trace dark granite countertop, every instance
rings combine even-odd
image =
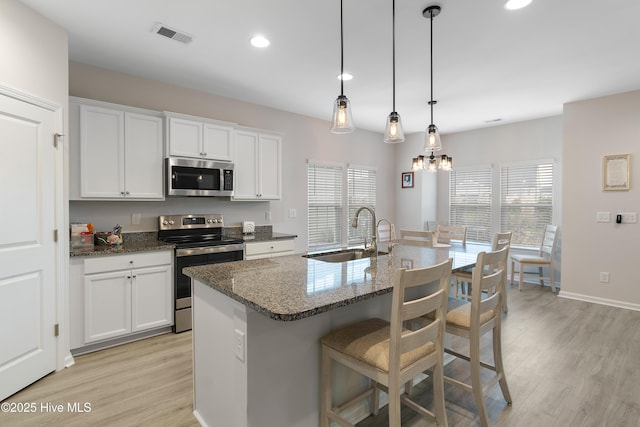
[[[143,252],[169,250],[173,250],[175,245],[156,240],[154,241],[126,242],[120,245],[114,246],[95,246],[91,248],[81,249],[70,249],[70,257],[95,256],[99,256],[130,253],[135,252]]]
[[[327,262],[305,257],[300,254],[264,259],[248,260],[183,268],[183,273],[272,319],[291,322],[391,292],[393,276],[398,268],[415,268],[432,265],[452,257],[454,262],[453,269],[457,270],[475,264],[477,253],[491,247],[486,245],[467,245],[464,247],[425,248],[413,246],[398,246],[393,251],[393,255],[379,255],[376,262],[366,258],[342,262]]]

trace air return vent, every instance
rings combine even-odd
[[[174,29],[162,24],[158,24],[153,31],[158,34],[165,37],[184,43],[190,43],[192,40],[192,36],[178,30]]]

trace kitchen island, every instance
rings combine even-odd
[[[369,317],[389,318],[393,275],[398,268],[416,268],[435,264],[450,257],[454,259],[454,270],[474,265],[477,253],[489,247],[481,245],[461,247],[426,248],[398,245],[391,255],[378,256],[377,261],[367,258],[338,262],[327,262],[298,255],[185,268],[184,273],[193,279],[194,413],[201,424],[211,426],[292,427],[306,427],[319,425],[320,337],[339,326]],[[338,386],[335,396],[339,401],[366,386],[360,377],[338,366],[334,371]],[[364,404],[352,408],[349,418],[355,422],[367,416],[369,411]]]

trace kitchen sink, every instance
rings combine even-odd
[[[343,262],[365,258],[369,258],[371,255],[371,253],[365,253],[364,250],[360,248],[361,249],[348,249],[337,251],[318,253],[303,255],[303,257],[309,258],[321,261],[335,263]],[[378,255],[386,255],[388,252],[378,251]]]

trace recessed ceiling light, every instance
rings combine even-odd
[[[340,80],[348,81],[352,79],[353,79],[353,75],[352,75],[348,73],[344,73],[341,75],[337,75],[337,78]]]
[[[250,40],[251,44],[255,47],[263,48],[269,46],[270,42],[269,40],[262,36],[255,36]]]
[[[523,8],[527,6],[531,3],[532,0],[507,0],[505,4],[504,8],[508,10],[515,10]]]

